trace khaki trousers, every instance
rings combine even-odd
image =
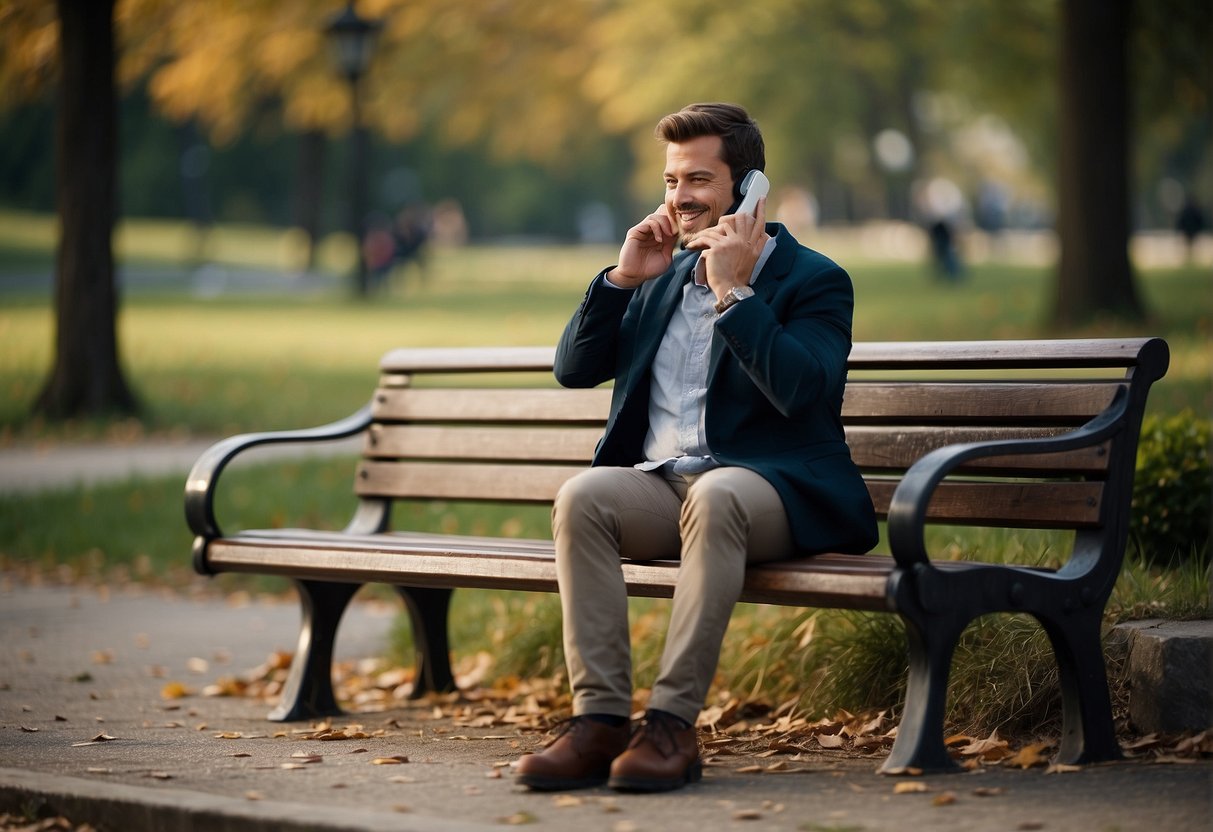
[[[657,679],[648,706],[670,712],[693,724],[702,708],[719,659],[720,648],[730,615],[743,587],[745,564],[790,557],[793,546],[785,511],[776,490],[758,474],[743,468],[723,467],[690,477],[618,467],[595,467],[568,480],[555,499],[552,523],[563,617],[565,655],[574,697],[573,714],[600,713],[629,717],[633,707],[627,597],[620,559],[649,560],[682,553],[669,626]]]

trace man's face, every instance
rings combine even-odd
[[[675,224],[680,243],[685,246],[704,230],[714,226],[733,204],[733,182],[730,169],[722,158],[722,139],[718,136],[703,136],[681,143],[668,143],[664,176],[666,186],[665,205]]]

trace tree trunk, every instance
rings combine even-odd
[[[1131,0],[1063,0],[1062,12],[1059,204],[1060,270],[1057,279],[1052,321],[1061,326],[1083,322],[1103,312],[1138,321],[1144,314],[1134,283],[1128,252],[1130,233],[1130,191],[1128,45]]]
[[[56,128],[57,204],[61,228],[57,252],[55,290],[56,326],[55,359],[51,374],[35,404],[35,412],[51,418],[133,413],[137,403],[125,381],[118,361],[116,329],[117,294],[111,241],[116,211],[116,167],[117,115],[114,82],[113,0],[57,0],[60,32],[61,77]]]

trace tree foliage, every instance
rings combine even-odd
[[[366,120],[389,143],[424,139],[431,148],[475,148],[502,160],[524,160],[555,170],[574,168],[590,156],[604,156],[614,135],[628,138],[638,159],[658,155],[650,128],[659,116],[692,100],[719,99],[741,101],[757,115],[767,137],[772,168],[785,180],[822,188],[829,180],[861,193],[884,188],[889,178],[871,156],[872,137],[889,127],[908,135],[916,152],[905,177],[949,175],[967,185],[983,175],[957,144],[957,130],[985,113],[999,114],[1032,163],[1012,172],[1043,194],[1052,186],[1057,157],[1059,6],[1058,0],[852,0],[774,0],[743,6],[724,0],[510,0],[359,0],[359,13],[383,21],[376,58],[366,79]],[[119,77],[126,84],[144,83],[157,109],[174,120],[195,121],[220,145],[262,124],[267,111],[288,131],[345,132],[350,118],[348,90],[332,69],[322,31],[340,0],[118,0],[116,13],[121,49]],[[1172,176],[1195,182],[1209,167],[1209,56],[1213,43],[1209,5],[1181,0],[1133,3],[1131,81],[1134,86],[1136,166],[1143,177]],[[51,0],[0,0],[0,106],[40,93],[54,77],[55,24]],[[638,189],[647,195],[657,189],[646,163]]]

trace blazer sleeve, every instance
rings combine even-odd
[[[770,304],[751,299],[737,304],[716,324],[727,346],[754,383],[781,414],[792,419],[804,414],[826,397],[840,394],[845,380],[847,359],[851,346],[851,327],[853,307],[853,290],[849,275],[840,267],[830,261],[828,266],[808,273],[801,267],[788,275]]]
[[[554,376],[563,387],[587,388],[596,386],[615,377],[616,371],[621,321],[636,290],[602,285],[608,267],[592,281],[582,302],[567,325],[557,345],[554,364]]]

